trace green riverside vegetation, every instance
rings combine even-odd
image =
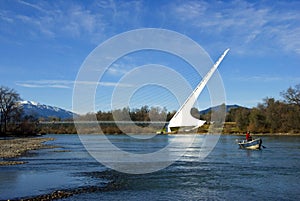
[[[223,132],[229,134],[244,133],[249,130],[252,133],[283,133],[296,134],[300,133],[300,84],[280,93],[284,100],[276,100],[273,98],[266,98],[254,108],[239,107],[230,109],[226,115],[226,120],[224,125]],[[77,132],[72,119],[62,121],[58,118],[50,117],[47,119],[39,119],[33,116],[24,116],[22,109],[17,105],[21,99],[19,95],[15,90],[1,86],[0,89],[0,135],[22,135],[45,134],[51,133],[56,134],[73,134]],[[95,114],[89,113],[78,117],[75,121],[88,121],[92,119],[96,116],[97,120],[103,122],[108,121],[113,122],[116,118],[129,121],[141,121],[145,122],[149,121],[169,121],[176,111],[169,112],[164,108],[144,106],[138,109],[125,108],[112,111],[99,111]],[[107,124],[100,124],[102,132],[106,134],[119,134],[123,132],[117,125],[113,123]],[[198,133],[205,133],[208,131],[211,113],[211,111],[199,117],[209,122],[198,129]],[[129,124],[126,129],[128,132],[139,133],[138,126],[143,127],[144,132],[148,125],[137,125],[134,129]],[[51,122],[53,123],[43,123],[43,121]],[[87,130],[87,133],[94,133],[91,131]],[[154,132],[150,128],[148,132]],[[220,106],[225,108],[225,104]]]

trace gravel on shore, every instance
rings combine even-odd
[[[23,164],[27,162],[15,160],[17,161],[11,160],[9,159],[15,158],[21,156],[27,152],[27,151],[32,150],[47,148],[55,148],[58,146],[53,146],[45,145],[44,142],[54,140],[54,138],[43,138],[30,137],[26,138],[4,139],[0,139],[0,166],[12,165]],[[101,172],[99,176],[100,177],[106,178],[111,181],[104,186],[100,185],[101,186],[83,186],[76,188],[65,189],[55,190],[52,192],[35,196],[29,196],[17,198],[9,199],[12,201],[45,201],[58,200],[70,197],[76,195],[86,193],[102,192],[109,191],[113,191],[121,188],[121,185],[116,182],[114,177],[109,173]],[[99,175],[92,172],[92,176]]]
[[[0,166],[7,165],[11,165],[22,164],[26,162],[20,161],[10,161],[6,159],[18,157],[24,154],[28,151],[31,150],[35,150],[45,148],[54,148],[54,146],[49,146],[42,143],[49,141],[54,140],[54,138],[44,138],[29,137],[25,138],[5,139],[0,139]]]

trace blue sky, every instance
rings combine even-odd
[[[16,89],[24,100],[31,100],[72,110],[73,84],[81,65],[90,52],[100,44],[111,37],[126,31],[142,28],[159,28],[173,30],[189,37],[201,45],[215,61],[228,46],[231,50],[219,68],[219,72],[222,77],[226,93],[226,103],[231,104],[237,104],[249,107],[255,106],[266,97],[273,97],[280,100],[279,93],[289,87],[300,83],[300,1],[246,1],[242,0],[232,1],[99,1],[27,1],[0,0],[0,71],[1,77],[0,84]],[[142,64],[143,57],[132,55],[119,61],[107,74],[106,80],[105,94],[109,95],[117,81],[126,71],[131,66]],[[102,96],[97,98],[97,109],[106,110],[109,102],[108,97]],[[170,64],[169,57],[155,56],[150,56],[163,64]],[[168,103],[152,103],[164,106],[168,107]],[[200,109],[211,105],[203,104]]]

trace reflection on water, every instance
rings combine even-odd
[[[55,190],[94,185],[102,185],[108,180],[113,180],[118,189],[111,191],[87,193],[72,196],[63,200],[143,200],[147,199],[156,200],[231,200],[256,199],[259,194],[259,200],[297,200],[300,196],[299,190],[300,170],[300,137],[262,137],[263,143],[267,148],[260,151],[240,150],[235,142],[236,136],[222,136],[215,148],[205,160],[199,160],[199,150],[203,142],[203,136],[196,136],[196,141],[188,148],[183,156],[178,161],[164,169],[153,173],[134,175],[116,172],[101,165],[86,152],[77,135],[51,135],[57,139],[47,143],[62,146],[62,148],[38,150],[33,156],[16,159],[29,162],[23,165],[0,167],[0,199],[8,199],[50,193]],[[144,144],[140,140],[132,139],[122,135],[108,137],[115,145],[128,152],[147,153],[157,150],[169,143],[172,136],[158,136]],[[175,155],[180,147],[172,149]],[[90,135],[86,137],[91,139],[95,136]]]
[[[92,156],[107,167],[122,172],[132,174],[142,174],[149,173],[163,169],[167,167],[177,160],[191,148],[195,143],[198,144],[205,136],[187,135],[158,135],[151,139],[142,138],[138,137],[136,138],[117,135],[107,137],[103,135],[80,135],[81,142],[82,142],[89,153]]]

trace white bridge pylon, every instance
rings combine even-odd
[[[224,52],[217,61],[208,72],[202,80],[197,86],[191,94],[186,100],[170,121],[167,127],[167,132],[171,132],[172,128],[185,127],[191,127],[190,131],[191,130],[195,129],[201,126],[205,123],[205,121],[194,118],[190,113],[191,110],[200,94],[209,80],[216,70],[221,62],[228,52],[229,48],[224,51]]]

